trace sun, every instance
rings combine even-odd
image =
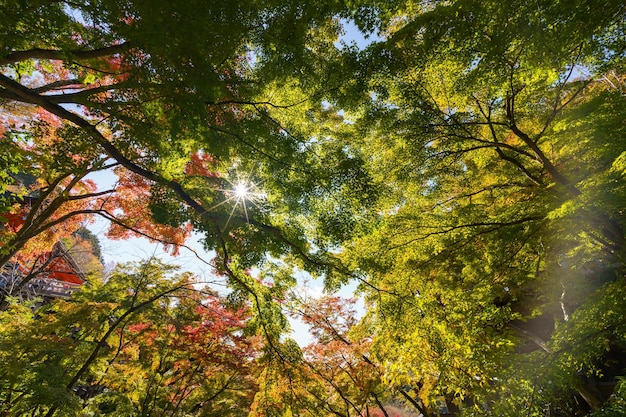
[[[218,190],[224,194],[225,199],[214,206],[210,209],[214,209],[225,204],[231,204],[232,206],[228,219],[224,227],[227,227],[229,223],[234,216],[238,208],[245,217],[245,221],[249,223],[250,221],[248,209],[248,204],[251,204],[258,208],[259,207],[258,203],[264,199],[265,199],[266,195],[260,188],[258,184],[255,183],[248,178],[243,179],[240,177],[234,180],[225,179],[229,186],[230,187]]]
[[[232,191],[233,196],[239,200],[243,200],[247,199],[250,195],[250,191],[251,191],[249,186],[246,182],[242,181],[240,181],[234,185]]]

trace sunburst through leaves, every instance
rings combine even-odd
[[[260,209],[259,202],[265,199],[266,195],[259,186],[260,185],[255,183],[250,179],[237,177],[233,180],[226,178],[229,187],[222,189],[218,189],[226,195],[226,199],[211,208],[214,209],[225,204],[231,204],[232,206],[226,223],[224,227],[227,227],[237,210],[238,210],[244,214],[246,222],[250,221],[248,210],[248,204],[251,204]]]

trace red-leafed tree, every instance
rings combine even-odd
[[[321,416],[378,416],[393,417],[414,415],[401,404],[402,394],[390,392],[381,367],[374,358],[369,358],[370,338],[360,332],[354,300],[328,295],[318,299],[312,298],[300,303],[292,314],[308,326],[314,341],[301,350],[293,344],[285,343],[282,349],[283,355],[266,363],[260,378],[260,387],[253,409],[253,416],[281,416],[285,415],[302,416],[312,415]]]
[[[333,399],[334,411],[343,413],[347,416],[354,415],[370,415],[375,409],[386,417],[390,416],[386,409],[384,402],[391,397],[384,382],[382,370],[369,358],[370,338],[358,333],[355,300],[342,298],[338,296],[325,295],[319,299],[311,298],[301,306],[298,315],[304,323],[308,325],[314,341],[303,350],[304,361],[312,374],[326,387],[328,397]]]
[[[254,376],[259,345],[255,338],[251,338],[243,334],[248,313],[244,310],[234,311],[225,308],[221,300],[212,295],[189,294],[186,299],[180,299],[180,303],[167,311],[144,316],[119,332],[119,357],[99,383],[115,391],[117,395],[129,399],[138,413],[163,413],[170,415],[243,416],[256,391]]]
[[[153,200],[152,191],[153,183],[145,178],[122,168],[115,169],[118,179],[115,193],[101,199],[101,203],[98,208],[101,214],[112,222],[110,228],[107,233],[107,237],[114,239],[125,239],[130,237],[139,236],[155,239],[163,243],[166,250],[170,248],[174,255],[178,253],[179,247],[184,244],[191,232],[191,227],[190,223],[175,225],[171,225],[155,222],[151,208]]]
[[[0,343],[0,359],[2,378],[0,384],[0,411],[13,415],[49,416],[86,414],[105,416],[135,415],[202,416],[245,416],[256,391],[256,362],[260,354],[259,339],[245,334],[246,323],[250,316],[248,309],[232,309],[214,293],[195,289],[193,279],[189,273],[175,274],[173,269],[153,259],[140,264],[120,265],[111,274],[106,283],[85,288],[70,301],[57,300],[35,312],[26,306],[15,303],[0,314],[0,333],[2,340],[11,339],[11,344]]]

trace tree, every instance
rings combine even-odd
[[[562,333],[554,331],[555,325],[581,320],[585,313],[574,314],[590,292],[604,293],[603,280],[621,282],[625,224],[621,208],[625,195],[621,174],[623,93],[618,87],[623,63],[623,4],[608,2],[598,6],[576,4],[515,2],[504,5],[488,2],[458,1],[382,6],[380,17],[386,40],[371,46],[362,54],[370,72],[362,79],[369,92],[356,127],[362,132],[360,148],[368,156],[367,168],[385,195],[372,210],[379,214],[370,231],[354,239],[343,256],[345,265],[368,283],[362,286],[371,304],[367,318],[373,336],[373,356],[386,365],[388,379],[395,386],[412,385],[426,406],[442,395],[459,404],[481,406],[500,396],[497,390],[513,390],[514,380],[501,381],[504,376],[545,353],[555,361]],[[582,391],[581,368],[568,366],[551,388],[531,376],[516,380],[525,388],[515,398],[528,405],[538,390],[549,394],[532,405],[538,409],[559,401],[564,409],[575,403],[574,394],[594,408],[601,402]],[[595,357],[605,373],[610,366],[609,357]],[[353,102],[337,97],[337,103],[353,107]],[[516,413],[510,403],[507,413]]]
[[[86,177],[90,174],[106,168],[102,160],[96,161],[96,166],[91,167],[66,161],[56,152],[33,145],[24,146],[17,141],[8,139],[12,146],[11,153],[21,154],[27,158],[28,163],[22,164],[19,168],[21,176],[28,178],[29,183],[25,184],[17,178],[10,177],[7,186],[11,189],[6,198],[11,204],[3,214],[7,219],[1,235],[0,261],[3,265],[17,253],[22,251],[22,255],[37,256],[42,250],[49,250],[55,242],[72,234],[83,224],[88,222],[90,213],[94,212],[98,197],[112,193],[110,190],[98,192],[96,184]]]
[[[206,250],[216,250],[215,268],[229,276],[232,287],[247,292],[256,290],[242,278],[246,268],[261,264],[272,257],[328,277],[340,269],[331,251],[357,228],[358,213],[376,197],[360,156],[326,138],[338,127],[349,132],[349,125],[322,101],[324,92],[343,85],[341,73],[327,70],[350,64],[351,51],[336,49],[333,44],[340,29],[339,19],[354,13],[342,2],[244,2],[208,5],[204,2],[142,4],[105,0],[95,2],[9,3],[2,7],[9,11],[1,25],[5,27],[0,90],[5,115],[5,136],[17,150],[21,141],[41,148],[51,147],[64,157],[59,162],[40,153],[31,168],[51,171],[42,187],[62,196],[59,204],[40,204],[57,213],[73,191],[55,187],[55,181],[77,182],[94,171],[114,167],[120,181],[114,190],[95,190],[70,196],[86,205],[65,212],[58,220],[73,221],[78,228],[87,216],[100,215],[113,223],[109,235],[120,239],[137,234],[163,242],[175,251],[193,229],[205,235]],[[7,237],[3,262],[36,236],[44,234],[59,223],[45,215],[37,227]],[[237,183],[245,189],[262,188],[255,197],[235,193]]]
[[[84,273],[91,279],[104,279],[105,277],[101,246],[98,237],[84,226],[76,231],[66,244],[69,249],[69,253]]]
[[[26,306],[15,303],[2,313],[0,355],[3,365],[1,389],[3,412],[13,415],[23,414],[51,416],[57,414],[69,415],[83,412],[99,415],[242,415],[255,393],[254,368],[259,346],[257,339],[242,334],[249,314],[244,310],[232,311],[214,294],[195,290],[189,273],[171,275],[172,269],[153,259],[140,264],[118,266],[106,283],[85,288],[69,301],[56,301],[34,312]]]
[[[320,298],[296,301],[291,314],[310,327],[313,342],[302,349],[287,339],[279,351],[283,353],[282,357],[272,356],[263,358],[263,367],[257,395],[254,402],[252,416],[304,416],[308,415],[329,416],[399,416],[399,410],[389,403],[394,398],[382,378],[384,373],[381,367],[370,359],[371,338],[359,332],[354,307],[355,300],[345,299],[335,296],[324,296]]]

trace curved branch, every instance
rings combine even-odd
[[[88,133],[103,150],[110,157],[114,159],[127,169],[147,179],[168,187],[174,191],[183,201],[200,214],[205,215],[207,212],[204,207],[183,190],[182,186],[174,181],[165,179],[157,174],[138,165],[133,162],[121,153],[113,144],[109,142],[99,130],[87,120],[55,103],[51,102],[47,96],[42,96],[35,93],[31,90],[3,74],[0,74],[0,85],[4,86],[7,90],[22,98],[26,101],[37,105],[61,118],[73,123]]]
[[[77,79],[65,79],[61,80],[58,80],[41,86],[33,89],[34,92],[38,93],[42,93],[63,88],[67,88],[73,86],[79,86],[83,87],[81,80]]]
[[[428,416],[429,414],[426,409],[421,406],[419,402],[414,399],[404,391],[401,388],[399,391],[402,396],[410,403],[424,416]]]
[[[90,50],[80,49],[67,51],[35,48],[29,50],[17,51],[11,52],[0,59],[0,67],[21,61],[32,59],[59,60],[65,61],[68,60],[86,60],[103,57],[116,54],[128,50],[130,46],[129,42],[123,42],[123,43]]]
[[[117,90],[121,89],[120,84],[109,84],[105,85],[101,85],[97,87],[88,88],[84,88],[79,91],[68,93],[55,94],[45,95],[46,99],[50,102],[56,104],[67,104],[71,103],[82,104],[79,100],[82,98],[105,92],[112,90]]]
[[[282,109],[286,109],[297,106],[309,100],[310,99],[306,98],[298,102],[290,104],[282,105],[275,104],[269,101],[258,101],[236,100],[225,100],[216,102],[210,101],[205,102],[206,105],[217,105],[217,106],[233,104],[244,105],[250,105],[255,107],[259,105],[266,105],[270,107]]]
[[[207,265],[214,267],[214,265],[204,259],[196,250],[189,246],[185,244],[168,241],[162,238],[156,237],[143,232],[128,225],[123,222],[107,211],[101,209],[99,210],[94,210],[92,214],[96,214],[118,225],[150,240],[158,242],[165,245],[175,246],[181,248],[183,248],[191,252],[198,260]]]
[[[500,228],[514,226],[528,222],[535,221],[540,221],[545,218],[541,216],[531,216],[508,222],[480,222],[456,225],[438,225],[434,226],[424,225],[417,225],[418,228],[433,229],[440,229],[422,235],[399,244],[389,247],[388,250],[392,250],[409,244],[415,241],[422,240],[432,236],[444,234],[460,229],[468,228],[487,227],[491,226],[490,228],[478,234],[488,233],[500,229]]]
[[[513,94],[506,98],[506,115],[509,121],[509,127],[513,133],[525,143],[537,156],[546,170],[555,181],[565,187],[572,195],[576,196],[581,194],[581,191],[567,178],[560,172],[548,157],[544,154],[535,141],[531,138],[517,126],[514,113],[515,98],[516,92]]]

